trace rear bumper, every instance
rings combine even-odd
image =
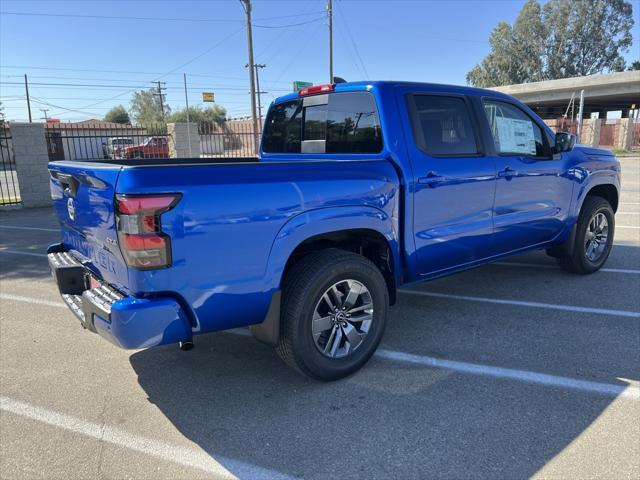
[[[48,258],[52,273],[64,302],[79,320],[83,327],[101,336],[120,347],[128,349],[139,349],[165,344],[192,340],[191,324],[185,312],[175,299],[168,297],[140,298],[125,295],[93,276],[87,267],[82,264],[69,252],[65,251],[62,244],[54,244],[48,248]]]

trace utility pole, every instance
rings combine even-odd
[[[248,65],[252,67],[249,68],[250,80],[251,109],[252,117],[252,122],[254,134],[254,144],[255,152],[258,153],[259,141],[257,136],[258,132],[256,105],[256,94],[254,70],[253,66],[254,63],[251,17],[251,0],[240,0],[246,14],[247,43],[248,45]]]
[[[27,105],[28,109],[29,123],[32,123],[32,118],[30,100],[29,94],[28,83],[27,75],[25,73],[24,78],[25,85],[26,97]]]
[[[262,92],[260,88],[259,79],[259,73],[258,68],[264,68],[268,65],[264,64],[255,64],[254,63],[257,94],[258,114],[259,126],[260,132],[262,129],[262,119],[261,98],[261,94],[266,92]],[[248,67],[248,64],[245,66]]]
[[[584,100],[584,90],[581,90],[580,95],[580,99],[578,113],[578,117],[577,128],[576,132],[578,141],[580,141],[581,137],[582,127],[583,122]]]
[[[163,121],[165,119],[164,102],[163,94],[163,90],[166,90],[166,82],[155,81],[157,82],[152,82],[157,84],[157,93],[159,97],[161,112]]]
[[[327,7],[328,22],[329,38],[329,83],[334,84],[333,65],[333,25],[332,16],[333,18],[332,0],[328,0]]]
[[[188,98],[186,73],[183,73],[184,87],[185,99],[186,109],[187,129],[187,133],[189,148],[189,155],[191,158],[193,157],[192,152],[190,132],[190,116]]]
[[[45,116],[40,118],[44,119],[46,123],[48,120],[48,116],[47,111],[48,113],[49,109],[40,109],[40,111],[42,111],[44,115]]]

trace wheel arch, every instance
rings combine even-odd
[[[584,201],[587,197],[593,196],[597,196],[606,199],[610,204],[614,212],[617,212],[619,200],[619,194],[618,190],[614,184],[608,183],[603,183],[598,185],[592,186],[586,193],[582,200],[580,208],[582,208]]]
[[[284,278],[297,261],[314,252],[330,249],[338,249],[359,254],[370,260],[381,272],[387,285],[391,305],[395,304],[396,298],[395,262],[386,238],[378,231],[370,229],[351,229],[347,230],[334,231],[316,235],[301,242],[291,253],[284,268],[282,278]]]
[[[279,232],[272,247],[267,268],[269,283],[279,289],[284,276],[299,259],[312,252],[330,248],[337,248],[360,254],[371,260],[380,269],[388,286],[391,303],[395,302],[397,281],[400,271],[397,229],[392,220],[383,210],[369,206],[355,206],[353,207],[334,207],[319,209],[303,213],[288,221]]]

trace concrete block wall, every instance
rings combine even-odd
[[[193,123],[168,123],[167,128],[169,138],[168,142],[169,148],[169,154],[170,158],[199,158],[201,153],[200,148],[200,138],[197,124]]]
[[[10,126],[15,160],[15,167],[23,206],[29,208],[51,206],[51,200],[50,185],[49,181],[50,177],[47,167],[49,160],[45,135],[45,123],[18,123],[12,122]]]
[[[602,120],[600,119],[591,119],[591,126],[592,124],[591,133],[591,140],[589,143],[596,148],[599,144],[601,130]]]
[[[628,118],[623,118],[619,120],[620,124],[618,129],[615,141],[615,147],[621,149],[630,150],[632,146],[633,134],[633,121]]]

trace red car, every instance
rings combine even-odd
[[[132,158],[169,158],[169,151],[167,139],[164,137],[147,137],[142,144],[129,146],[122,149],[120,153],[123,158],[131,159]]]

